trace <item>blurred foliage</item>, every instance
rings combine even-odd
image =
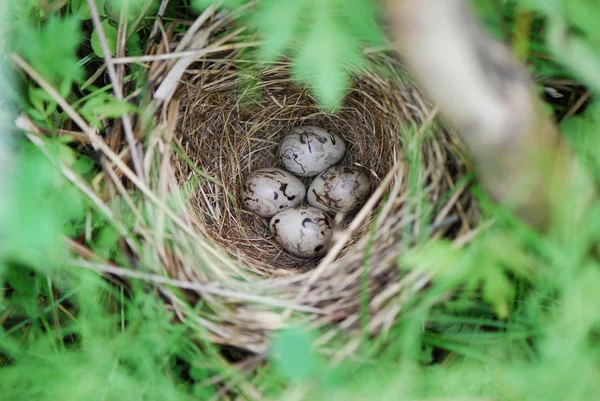
[[[112,21],[116,22],[120,21],[121,13],[124,13],[126,19],[131,22],[132,21],[139,18],[144,18],[155,14],[160,3],[160,0],[104,0],[104,9],[107,15]]]
[[[350,2],[342,0],[262,0],[246,19],[264,42],[260,49],[257,62],[271,62],[285,55],[291,59],[294,67],[294,76],[298,81],[308,85],[324,108],[333,109],[339,106],[350,84],[352,73],[357,71],[367,62],[361,50],[367,46],[383,45],[385,42],[381,26],[377,23],[379,10],[372,0],[354,0]],[[207,0],[196,0],[195,4],[200,8],[205,8],[209,5],[222,3],[225,7],[234,9],[247,2],[240,0],[227,0],[223,2]]]
[[[600,108],[598,104],[594,103],[581,115],[574,116],[564,121],[561,125],[561,131],[569,140],[572,146],[578,154],[585,162],[587,167],[593,171],[593,177],[595,177],[597,182],[600,178],[600,158],[598,150],[600,149],[600,135],[594,133],[600,125]]]
[[[515,289],[512,284],[515,277],[524,280],[532,277],[531,261],[520,243],[508,234],[492,233],[486,233],[470,246],[464,249],[455,249],[450,242],[442,240],[424,244],[422,248],[416,247],[404,254],[400,263],[409,268],[425,269],[440,286],[444,286],[447,290],[461,287],[467,291],[473,291],[481,287],[483,298],[493,306],[496,313],[500,318],[506,318],[515,299]]]
[[[15,172],[7,190],[10,195],[3,206],[9,211],[4,226],[7,233],[2,245],[4,250],[3,257],[15,262],[37,267],[46,271],[65,258],[59,238],[61,233],[78,234],[71,225],[81,221],[83,216],[83,207],[79,192],[73,189],[45,157],[29,145],[20,150],[20,156],[11,170]],[[54,152],[71,151],[56,140],[53,148]]]
[[[20,54],[45,78],[54,85],[58,86],[62,95],[66,94],[73,82],[79,82],[82,78],[82,71],[78,63],[78,59],[75,53],[82,39],[78,18],[72,16],[60,19],[52,14],[44,23],[44,30],[32,29],[28,20],[19,20],[15,25],[11,37],[14,48]]]
[[[284,329],[278,333],[273,342],[272,352],[271,356],[279,373],[291,380],[304,380],[316,377],[318,373],[316,369],[318,357],[316,353],[312,348],[314,340],[310,333],[300,328]]]
[[[480,194],[481,207],[496,219],[493,229],[486,229],[461,249],[444,240],[429,241],[424,234],[398,261],[399,268],[419,270],[432,276],[431,284],[414,297],[388,332],[366,337],[362,349],[340,366],[330,366],[344,339],[333,339],[323,347],[325,358],[311,346],[318,334],[294,327],[277,333],[267,363],[258,367],[248,380],[272,399],[388,400],[437,399],[557,400],[588,401],[600,394],[600,338],[598,245],[600,241],[600,204],[590,211],[585,223],[561,237],[542,236],[529,230]],[[223,382],[238,383],[240,374],[213,345],[203,342],[192,322],[176,324],[158,294],[134,280],[130,289],[113,286],[99,276],[72,265],[61,237],[82,238],[97,255],[128,267],[129,261],[119,244],[119,234],[62,174],[60,164],[72,169],[85,181],[91,181],[98,166],[89,150],[66,137],[40,136],[45,154],[26,140],[12,125],[16,106],[52,133],[69,119],[53,98],[19,72],[2,82],[0,120],[0,187],[0,398],[8,400],[168,400],[215,399],[233,395]],[[385,45],[376,2],[369,0],[263,0],[244,17],[264,42],[256,61],[241,66],[240,96],[247,102],[254,102],[253,75],[262,63],[288,57],[293,62],[295,78],[308,85],[326,108],[337,106],[353,76],[365,63],[364,47]],[[600,183],[599,109],[595,97],[600,86],[600,28],[596,3],[585,0],[476,0],[477,9],[492,33],[509,43],[538,77],[576,77],[591,91],[592,101],[584,112],[561,121],[562,132]],[[92,125],[102,130],[106,120],[141,111],[130,103],[116,100],[109,85],[82,84],[104,63],[86,0],[21,1],[2,2],[2,30],[10,39],[1,45],[4,53],[17,52]],[[119,0],[95,0],[112,52],[122,9],[128,23],[127,55],[140,54],[159,2],[152,0],[130,0],[124,10]],[[429,205],[419,174],[411,173],[408,181],[422,228],[430,226]],[[164,20],[191,18],[211,0],[186,1],[169,3]],[[407,140],[407,160],[413,171],[419,169],[420,140]],[[121,224],[131,226],[137,218],[117,204]],[[233,9],[248,3],[244,0],[224,0],[222,5]],[[125,78],[136,86],[137,74]]]

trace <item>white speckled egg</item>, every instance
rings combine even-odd
[[[302,202],[306,194],[306,189],[303,183],[299,179],[288,172],[281,169],[273,168],[263,168],[252,172],[246,179],[242,187],[241,194],[244,207],[262,217],[271,217],[285,209],[297,206]]]
[[[286,169],[298,176],[305,177],[312,177],[337,163],[343,158],[346,148],[345,142],[337,135],[315,126],[304,126],[296,128],[291,132],[283,137],[280,146],[280,154]]]
[[[334,166],[323,172],[315,178],[309,187],[307,199],[309,204],[320,209],[333,214],[340,212],[345,213],[349,213],[355,211],[363,205],[369,197],[371,187],[369,179],[364,173],[355,168],[347,166]]]
[[[270,222],[271,229],[277,241],[284,249],[292,254],[301,258],[312,258],[323,256],[327,251],[333,235],[331,219],[327,214],[316,208],[308,206],[287,209],[273,216]]]

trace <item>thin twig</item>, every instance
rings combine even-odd
[[[107,274],[112,274],[117,276],[133,278],[157,284],[168,285],[183,289],[193,290],[201,293],[205,293],[227,298],[240,300],[296,310],[297,311],[319,314],[326,314],[322,309],[305,306],[279,299],[269,298],[258,295],[249,294],[245,294],[239,291],[228,290],[198,283],[192,283],[188,281],[171,279],[157,275],[133,270],[121,267],[79,260],[70,260],[68,263],[73,266]]]
[[[576,114],[590,97],[590,92],[586,91],[576,102],[568,111],[561,120],[562,121],[566,120],[567,119]]]
[[[142,56],[132,56],[112,59],[112,63],[116,64],[123,63],[133,63],[150,62],[180,58],[185,57],[198,57],[217,52],[240,49],[251,47],[259,47],[264,42],[257,41],[252,42],[240,43],[212,47],[196,50],[191,50],[171,53]]]
[[[159,29],[160,24],[162,23],[162,19],[165,13],[170,0],[162,0],[157,14],[154,22],[153,27],[149,36],[150,40],[148,41],[151,42],[158,31]]]
[[[95,0],[87,0],[95,30],[97,31],[102,50],[103,50],[105,62],[109,76],[113,84],[113,91],[118,100],[124,100],[122,88],[119,82],[117,73],[115,69],[114,62],[100,19]],[[135,137],[133,131],[133,127],[130,116],[126,113],[122,118],[123,127],[125,132],[126,139],[131,150],[131,157],[136,173],[141,180],[145,180],[141,161],[137,150]]]

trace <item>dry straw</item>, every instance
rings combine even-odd
[[[112,209],[106,212],[115,222],[123,209],[136,218],[120,231],[126,232],[124,243],[137,267],[134,271],[102,260],[72,241],[67,242],[82,258],[71,263],[110,275],[141,279],[153,283],[179,318],[184,319],[209,341],[264,354],[271,331],[300,322],[324,329],[318,345],[324,346],[340,333],[346,333],[344,347],[336,347],[335,359],[341,359],[359,346],[361,335],[387,331],[411,297],[427,285],[427,275],[419,270],[404,271],[398,261],[403,252],[424,237],[468,238],[479,211],[467,193],[465,180],[457,184],[467,170],[461,147],[455,137],[434,124],[436,112],[402,73],[398,61],[383,53],[369,54],[370,68],[358,72],[340,110],[332,114],[321,110],[308,89],[290,80],[290,66],[283,62],[258,68],[249,61],[256,42],[231,17],[209,9],[193,22],[178,21],[163,25],[157,22],[157,41],[150,44],[146,55],[139,58],[112,58],[108,64],[137,63],[148,69],[151,97],[142,105],[156,117],[145,135],[144,121],[136,121],[134,129],[137,140],[146,135],[145,146],[133,152],[140,160],[143,176],[138,178],[126,164],[132,152],[115,144],[122,142],[101,140],[95,131],[82,122],[78,124],[89,140],[103,155],[103,172],[92,182],[98,195],[90,195],[97,205],[104,200]],[[282,251],[270,234],[266,221],[240,208],[239,189],[244,177],[255,168],[282,165],[276,154],[280,137],[293,127],[313,123],[345,138],[349,148],[343,164],[363,167],[374,183],[374,194],[359,212],[336,220],[336,232],[331,250],[322,260],[310,261],[297,259]],[[67,105],[63,106],[77,124],[77,114]],[[368,313],[367,327],[361,327],[361,313]],[[131,195],[133,186],[143,196],[141,200]],[[113,135],[119,135],[121,124],[116,124]],[[368,311],[360,309],[366,298]],[[92,188],[81,188],[91,194]]]

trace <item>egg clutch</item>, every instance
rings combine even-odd
[[[241,190],[243,204],[246,209],[262,217],[271,219],[269,226],[276,240],[286,251],[300,258],[313,258],[323,256],[327,251],[333,235],[333,227],[332,216],[338,213],[346,214],[358,210],[366,201],[370,194],[371,186],[369,179],[364,173],[354,167],[336,165],[343,159],[346,149],[346,143],[337,135],[315,126],[302,126],[294,129],[282,138],[279,148],[279,153],[285,169],[273,168],[264,168],[253,171],[246,179]],[[314,177],[307,190],[304,184],[298,177]]]

